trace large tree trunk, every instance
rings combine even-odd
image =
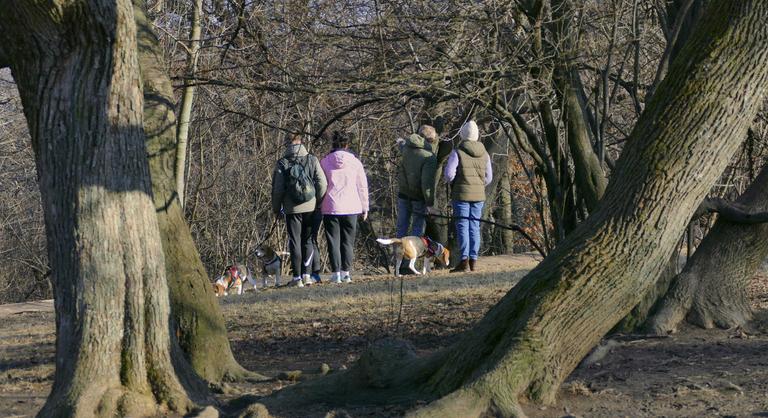
[[[185,413],[193,406],[188,390],[200,390],[188,366],[172,364],[169,325],[169,305],[163,254],[152,198],[142,124],[142,95],[136,48],[136,29],[130,0],[110,2],[62,0],[49,2],[8,1],[0,3],[0,44],[12,45],[8,55],[12,72],[18,84],[36,158],[53,277],[56,314],[56,369],[52,391],[39,416],[143,416],[156,414],[158,405]]]
[[[615,174],[595,212],[568,237],[455,344],[424,361],[415,360],[406,350],[390,351],[391,356],[378,357],[388,365],[369,361],[331,379],[336,382],[320,381],[290,389],[305,401],[330,400],[349,396],[369,399],[419,396],[437,400],[414,412],[413,416],[479,416],[490,410],[499,417],[519,415],[518,397],[524,396],[534,401],[552,402],[560,384],[604,334],[632,309],[662,271],[689,218],[736,151],[758,109],[768,84],[768,26],[763,24],[768,17],[768,3],[756,0],[715,2],[641,116],[616,167]]]
[[[661,302],[657,313],[649,320],[648,327],[651,332],[662,334],[676,331],[680,323],[686,318],[691,323],[704,328],[744,326],[753,316],[746,293],[746,286],[768,254],[768,224],[751,225],[729,222],[721,217],[701,243],[683,270],[674,280],[669,292]],[[768,166],[765,166],[737,202],[755,212],[768,211]]]
[[[137,1],[135,11],[138,34],[139,59],[144,90],[144,125],[155,206],[165,258],[165,265],[169,288],[173,324],[181,347],[196,373],[211,383],[242,378],[264,379],[259,375],[245,370],[236,361],[231,351],[222,314],[189,229],[185,221],[177,194],[174,179],[175,146],[176,142],[173,90],[165,68],[158,41],[143,11],[143,1]]]

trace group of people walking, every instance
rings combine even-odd
[[[351,138],[349,134],[336,131],[332,139],[332,151],[320,161],[313,155],[308,153],[300,135],[288,134],[287,148],[282,158],[277,163],[272,178],[272,210],[277,215],[284,213],[287,227],[291,269],[293,277],[291,284],[300,287],[320,281],[321,266],[317,242],[320,224],[324,224],[332,273],[331,281],[336,283],[351,282],[350,271],[352,267],[358,216],[365,220],[369,209],[368,184],[363,166],[359,159],[348,150]]]
[[[324,225],[332,272],[331,281],[337,283],[350,282],[358,218],[367,219],[369,209],[368,182],[362,162],[349,149],[351,137],[348,133],[335,131],[332,138],[332,150],[321,160],[308,152],[299,134],[288,134],[285,153],[276,164],[272,179],[272,209],[275,215],[285,214],[293,285],[301,287],[321,281],[321,266],[317,242],[320,224]],[[446,182],[451,185],[451,198],[460,258],[452,273],[476,270],[480,244],[480,220],[485,199],[485,188],[492,180],[491,160],[479,138],[479,131],[476,122],[469,120],[459,130],[461,141],[448,157],[443,174]],[[424,235],[427,215],[433,214],[438,165],[437,156],[440,141],[435,128],[423,124],[417,132],[398,142],[403,156],[398,171],[397,222],[396,237]]]

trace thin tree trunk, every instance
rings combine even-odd
[[[168,294],[161,241],[154,209],[142,125],[142,95],[136,47],[136,29],[130,0],[110,2],[60,0],[52,2],[7,1],[0,3],[0,44],[15,45],[9,57],[11,69],[19,89],[35,152],[53,277],[56,314],[56,369],[52,391],[38,416],[145,416],[158,414],[158,406],[185,413],[194,407],[189,394],[202,394],[204,389],[186,364],[172,360]]]
[[[593,211],[605,192],[608,182],[603,171],[600,160],[592,147],[585,116],[570,78],[576,76],[572,70],[562,69],[566,73],[558,83],[563,97],[568,138],[568,142],[574,163],[576,183],[578,187],[579,195],[584,198],[588,210]]]
[[[231,351],[223,317],[196,247],[184,218],[175,187],[173,166],[174,162],[175,122],[172,87],[165,68],[157,37],[143,11],[143,2],[135,0],[135,13],[138,30],[139,59],[144,87],[145,106],[143,119],[154,200],[165,257],[166,274],[169,286],[171,307],[174,329],[186,357],[196,372],[207,381],[217,383],[223,380],[260,379],[265,377],[245,370],[237,363]]]
[[[730,222],[720,217],[704,239],[683,270],[674,280],[672,287],[660,304],[658,311],[649,321],[648,327],[651,332],[662,334],[676,331],[680,323],[687,318],[688,322],[703,328],[745,326],[753,316],[746,293],[746,286],[768,254],[768,224],[751,225]],[[755,212],[768,210],[768,167],[767,165],[737,201]]]
[[[410,415],[423,417],[444,416],[480,416],[489,411],[496,416],[521,415],[518,403],[520,395],[535,401],[552,402],[558,387],[600,338],[637,304],[664,268],[692,214],[738,148],[759,107],[768,84],[768,28],[768,3],[756,0],[715,2],[641,116],[617,165],[614,176],[595,212],[514,288],[473,328],[464,334],[457,343],[424,360],[418,360],[406,349],[391,349],[381,355],[367,354],[349,372],[288,389],[284,395],[307,402],[347,399],[411,399],[415,396],[435,400]]]
[[[185,205],[186,192],[185,190],[186,182],[186,160],[190,124],[196,86],[192,84],[184,87],[181,102],[177,133],[175,168],[176,189],[178,193],[180,203],[183,209]],[[196,74],[200,47],[201,29],[202,0],[194,0],[190,21],[191,27],[189,44],[188,49],[187,72],[187,83],[189,83],[191,78]]]
[[[509,163],[508,149],[509,147],[509,139],[499,127],[497,134],[483,141],[485,148],[491,159],[493,177],[491,183],[485,187],[486,197],[483,209],[482,217],[485,218],[494,205],[497,200],[497,196],[500,190],[499,186],[505,170]]]
[[[502,175],[501,182],[499,186],[499,205],[500,205],[498,217],[500,223],[507,225],[518,224],[513,218],[513,203],[510,184],[510,175],[507,161],[507,166]],[[504,250],[504,254],[510,254],[514,252],[514,247],[515,235],[513,231],[508,229],[502,229],[500,232],[501,236],[501,240]]]

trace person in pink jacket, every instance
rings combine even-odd
[[[362,215],[362,219],[366,221],[369,208],[368,185],[363,165],[355,155],[348,151],[350,140],[350,134],[334,131],[332,142],[333,150],[321,160],[320,164],[328,182],[327,190],[321,206],[331,265],[333,273],[331,281],[336,283],[351,282],[350,271],[353,260],[354,241],[356,234],[358,216]]]

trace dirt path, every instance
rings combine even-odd
[[[482,272],[466,275],[449,274],[443,271],[425,278],[409,276],[402,281],[386,276],[356,277],[351,285],[324,284],[307,289],[285,288],[250,293],[220,299],[234,353],[243,366],[274,376],[289,370],[300,370],[303,379],[319,377],[322,363],[328,365],[332,372],[349,367],[370,343],[382,337],[406,338],[420,354],[426,354],[454,342],[459,334],[484,315],[537,261],[529,256],[485,259]],[[768,321],[768,276],[758,276],[750,284],[750,294],[760,317],[754,332],[688,329],[668,338],[641,338],[634,336],[614,336],[605,341],[592,362],[579,367],[561,389],[556,404],[547,407],[525,406],[530,417],[613,417],[698,416],[768,417],[768,336],[765,325]],[[32,417],[43,404],[53,377],[54,333],[52,306],[49,302],[0,307],[0,416]],[[265,395],[295,382],[280,379],[256,385],[234,384],[227,386],[223,401],[245,394]],[[344,408],[354,417],[377,416],[402,416],[407,407],[398,405],[378,408]],[[310,409],[271,411],[276,417],[324,417],[330,408],[318,405]]]
[[[33,312],[53,312],[54,310],[53,299],[48,299],[46,300],[42,300],[20,303],[0,305],[0,317],[9,316],[22,313]]]
[[[508,255],[486,257],[482,259],[482,271],[494,272],[503,271],[512,271],[529,270],[535,266],[542,258],[537,254],[531,253]],[[42,300],[27,302],[0,305],[0,318],[23,313],[36,312],[53,312],[54,308],[53,299]],[[355,282],[358,283],[384,282],[382,281],[395,278],[379,275],[377,276],[357,276]],[[280,289],[271,293],[272,298],[286,297],[287,299],[291,299],[291,289]],[[432,277],[438,277],[447,276],[446,270],[434,270]],[[410,281],[418,279],[415,276],[406,276],[406,280]],[[221,302],[227,303],[231,301],[225,298]],[[360,289],[359,292],[365,292],[367,289]],[[435,282],[436,286],[440,286],[439,282]],[[324,286],[319,286],[316,288],[321,288]],[[444,285],[450,285],[448,282]]]

